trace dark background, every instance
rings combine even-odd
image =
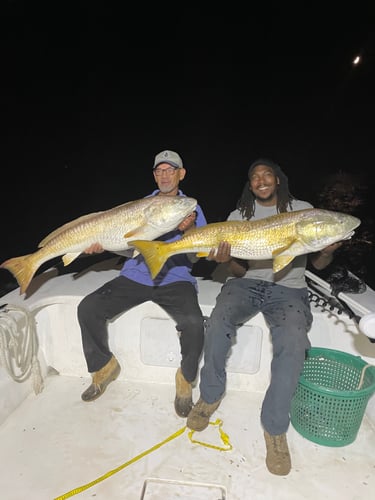
[[[289,177],[291,191],[297,197],[315,202],[327,176],[340,172],[359,175],[366,188],[366,208],[370,215],[374,209],[374,186],[371,178],[374,168],[375,62],[375,2],[356,2],[347,6],[339,2],[264,2],[260,4],[230,4],[221,9],[215,3],[210,9],[184,4],[177,7],[133,5],[122,2],[26,2],[7,0],[0,8],[1,66],[1,229],[0,260],[35,251],[40,240],[58,226],[83,214],[105,209],[147,195],[155,186],[151,170],[154,155],[165,148],[181,153],[188,173],[181,186],[185,193],[198,199],[210,222],[225,220],[240,195],[250,163],[260,156],[270,157],[280,164]],[[368,256],[369,284],[374,283],[373,257]],[[13,279],[8,271],[0,270],[0,285]],[[363,58],[358,66],[352,63],[357,54]]]

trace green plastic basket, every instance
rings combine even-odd
[[[291,411],[291,422],[294,428],[304,437],[311,441],[321,445],[337,447],[348,445],[356,439],[366,408],[369,399],[375,391],[375,366],[369,365],[360,357],[336,350],[314,347],[308,351],[296,391],[292,400]]]

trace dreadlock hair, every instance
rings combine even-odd
[[[292,200],[296,198],[289,192],[288,178],[278,164],[267,158],[260,158],[253,162],[250,167],[248,173],[248,177],[249,179],[254,168],[259,165],[265,165],[271,167],[275,175],[279,180],[279,184],[277,188],[277,213],[287,212],[287,207],[292,208]],[[238,209],[243,217],[249,220],[254,215],[255,207],[255,198],[249,186],[249,182],[247,181],[243,189],[241,196],[237,202],[236,208]]]

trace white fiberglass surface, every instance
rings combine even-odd
[[[350,445],[342,447],[328,447],[315,444],[303,437],[290,425],[288,439],[292,460],[292,470],[288,476],[281,477],[270,474],[265,466],[265,446],[259,416],[263,394],[238,391],[229,391],[207,429],[190,437],[184,421],[176,415],[173,408],[174,385],[115,381],[107,389],[104,395],[93,403],[81,402],[80,395],[89,382],[87,378],[54,375],[46,378],[44,390],[39,395],[31,394],[0,427],[0,455],[2,466],[0,485],[1,496],[6,500],[47,500],[69,498],[86,499],[137,500],[143,498],[157,500],[173,499],[218,500],[222,498],[233,500],[277,498],[283,500],[327,498],[337,498],[371,500],[375,489],[375,433],[368,420],[364,418],[355,441]],[[194,398],[198,396],[195,387]]]

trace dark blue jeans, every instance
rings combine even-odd
[[[223,397],[226,385],[226,360],[238,327],[242,325],[259,312],[262,312],[269,327],[273,346],[273,354],[270,383],[263,401],[261,413],[261,421],[264,429],[274,436],[286,432],[290,421],[290,407],[292,398],[297,386],[307,349],[311,348],[307,333],[312,325],[312,317],[307,288],[295,289],[260,280],[241,278],[232,278],[224,284],[216,300],[216,304],[207,323],[204,350],[204,362],[200,376],[200,390],[202,398],[208,403],[213,403]]]
[[[180,334],[179,338],[181,350],[181,370],[186,380],[192,382],[196,377],[204,339],[204,319],[198,302],[197,293],[194,285],[188,282],[177,282],[169,285],[152,287],[139,284],[122,276],[118,276],[84,298],[78,306],[78,319],[81,330],[83,349],[87,364],[88,370],[91,373],[98,371],[109,361],[112,355],[109,348],[107,322],[111,320],[116,316],[129,310],[134,307],[147,301],[152,301],[164,309],[176,323],[176,329]]]

